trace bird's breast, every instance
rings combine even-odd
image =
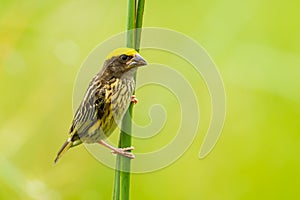
[[[134,80],[127,79],[123,80],[122,79],[118,79],[112,88],[111,103],[112,113],[117,124],[121,121],[124,115],[128,108],[131,101],[131,97],[132,97],[135,85]]]

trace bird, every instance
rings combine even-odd
[[[139,67],[147,65],[147,63],[143,57],[134,49],[130,48],[118,48],[109,53],[105,60],[101,70],[93,78],[89,84],[83,99],[75,113],[69,132],[69,136],[58,152],[54,162],[55,164],[67,150],[80,144],[85,143],[89,144],[98,143],[112,150],[112,153],[117,154],[133,159],[134,155],[129,151],[134,149],[133,147],[119,148],[114,147],[105,142],[105,139],[110,136],[121,121],[125,114],[131,102],[136,104],[137,100],[134,94],[135,86],[135,80],[134,75]]]

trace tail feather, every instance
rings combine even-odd
[[[71,138],[68,138],[67,140],[63,145],[59,151],[54,161],[54,163],[58,163],[57,162],[68,149],[71,148],[73,143]]]

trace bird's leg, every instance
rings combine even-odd
[[[123,156],[127,157],[131,159],[134,159],[135,158],[134,154],[133,154],[130,152],[127,151],[135,149],[134,148],[134,147],[118,148],[112,146],[108,144],[103,140],[100,140],[98,143],[110,149],[111,149],[113,154],[119,154]]]
[[[132,95],[131,100],[132,103],[134,104],[138,103],[138,100],[135,95]]]

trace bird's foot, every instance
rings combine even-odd
[[[132,95],[131,100],[132,103],[134,104],[138,103],[138,100],[135,95]]]
[[[127,151],[134,150],[134,147],[118,148],[112,146],[108,144],[103,140],[100,140],[98,143],[110,149],[110,151],[111,149],[113,154],[117,154],[127,157],[131,159],[134,159],[135,158],[134,154],[133,154],[130,152]]]
[[[132,147],[120,148],[116,148],[112,150],[113,155],[114,154],[117,154],[127,157],[131,159],[134,159],[135,157],[133,153],[127,151],[134,150],[134,147],[130,146]]]

